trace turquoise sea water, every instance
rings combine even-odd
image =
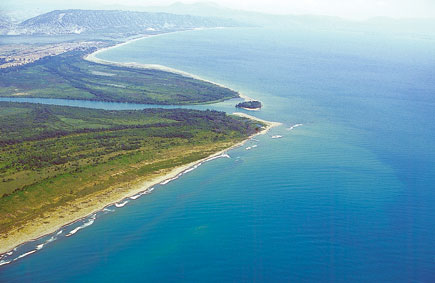
[[[116,61],[166,65],[222,83],[264,103],[263,110],[251,114],[264,119],[282,122],[284,125],[228,153],[232,157],[214,160],[164,186],[157,186],[153,192],[131,201],[121,208],[113,206],[108,211],[67,228],[52,242],[36,252],[0,268],[0,282],[77,281],[91,282],[106,281],[221,281],[402,282],[435,282],[435,114],[435,41],[371,34],[251,28],[245,29],[210,30],[179,33],[141,40],[100,54],[99,58]],[[234,111],[233,102],[225,102],[217,105],[203,107]],[[70,237],[62,236],[85,223],[92,224]],[[123,108],[126,104],[94,105],[103,108]],[[271,135],[283,135],[282,139],[272,139]],[[83,102],[83,106],[92,107],[92,102]],[[295,123],[304,125],[289,130]]]

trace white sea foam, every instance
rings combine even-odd
[[[174,180],[178,179],[178,177],[182,175],[181,173],[181,175],[177,175],[177,176],[166,180],[160,183],[161,185],[165,185]]]
[[[206,161],[210,161],[220,158],[232,158],[226,153],[222,153],[222,154],[215,156],[212,157],[207,159]],[[202,164],[203,163],[199,163],[198,166]]]
[[[58,238],[54,236],[53,236],[44,243],[46,244],[50,243],[56,240]]]
[[[278,139],[283,137],[280,135],[275,135],[270,138],[274,139]]]
[[[130,199],[135,200],[139,198],[142,194],[139,194],[129,197]]]
[[[57,236],[63,233],[63,230],[60,230],[60,231],[56,233],[56,237]]]
[[[165,185],[169,183],[171,180],[172,179],[167,179],[169,180],[166,180],[160,183],[161,185]]]
[[[154,187],[150,187],[152,188],[149,188],[140,193],[130,197],[130,199],[135,200],[144,195],[151,193],[154,189]]]
[[[67,234],[65,235],[68,237],[73,235],[78,232],[78,231],[91,225],[94,223],[96,216],[97,215],[93,215],[89,220],[82,225],[78,227],[77,227],[71,231]]]
[[[0,266],[5,265],[10,263],[12,261],[8,261],[2,260],[0,262]]]
[[[198,166],[193,166],[195,167],[192,167],[184,171],[184,174],[188,173],[198,168]]]
[[[36,250],[41,250],[44,246],[46,244],[40,244],[36,246]]]
[[[304,124],[296,124],[287,129],[288,131],[289,129],[289,131],[294,129],[294,128],[302,126]]]
[[[119,203],[115,203],[115,206],[119,208],[120,207],[122,207],[126,205],[129,201],[127,199],[126,201]]]
[[[8,252],[5,254],[9,256],[13,254],[13,251],[9,251],[11,252]]]
[[[12,261],[15,261],[31,254],[35,253],[37,250],[32,250],[32,251],[25,253],[19,256]]]

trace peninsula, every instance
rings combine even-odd
[[[222,112],[175,109],[171,110],[155,109],[131,111],[112,111],[21,103],[0,102],[0,142],[1,146],[0,173],[1,190],[0,195],[0,253],[3,253],[22,243],[55,231],[64,225],[101,209],[110,204],[144,190],[152,185],[173,177],[204,159],[222,152],[241,143],[252,136],[264,132],[275,124],[269,124],[239,116],[230,116]]]
[[[237,92],[216,84],[181,74],[162,70],[141,68],[136,68],[129,66],[96,63],[82,58],[93,52],[96,48],[89,48],[82,50],[77,50],[66,52],[56,56],[47,57],[26,65],[4,69],[0,73],[0,97],[13,97],[54,98],[84,100],[169,105],[179,105],[212,103],[239,97]]]

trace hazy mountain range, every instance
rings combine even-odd
[[[435,19],[395,19],[378,17],[363,21],[353,21],[337,17],[308,15],[274,15],[231,9],[209,2],[186,4],[178,2],[168,6],[139,7],[116,5],[105,6],[104,8],[113,10],[58,10],[50,12],[31,18],[20,23],[12,22],[5,17],[0,17],[0,34],[117,34],[121,33],[125,35],[149,32],[159,32],[168,30],[205,27],[257,26],[276,26],[282,28],[290,28],[325,29],[339,31],[389,33],[435,38]],[[26,13],[23,9],[20,14]]]
[[[12,35],[20,35],[43,34],[48,35],[71,34],[118,34],[129,35],[150,32],[159,32],[173,30],[199,28],[224,27],[232,27],[240,25],[233,20],[201,17],[188,15],[178,15],[166,13],[157,13],[111,10],[55,10],[26,20],[16,25],[11,25],[11,22],[4,23],[4,27],[3,31],[7,30],[7,34]],[[0,18],[0,28],[2,23]]]
[[[178,2],[168,6],[159,6],[143,8],[135,7],[135,9],[139,9],[151,12],[163,12],[183,15],[199,15],[209,17],[232,19],[248,24],[263,26],[296,27],[300,27],[312,29],[331,29],[341,31],[353,31],[391,33],[426,35],[435,36],[435,18],[418,18],[396,19],[384,17],[378,17],[360,21],[352,20],[331,16],[309,15],[274,15],[256,12],[231,9],[223,7],[212,2],[205,2],[190,4],[186,4]]]

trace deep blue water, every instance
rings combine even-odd
[[[402,282],[435,282],[435,41],[368,34],[252,28],[244,29],[198,31],[172,34],[143,40],[100,54],[99,58],[117,61],[159,64],[187,71],[224,84],[262,101],[266,105],[256,116],[285,124],[245,146],[229,152],[231,159],[220,159],[204,164],[194,171],[110,213],[98,215],[94,224],[68,238],[62,237],[35,253],[0,268],[0,282],[68,281],[96,282],[101,281],[221,281]],[[226,102],[210,108],[232,111],[232,103]],[[292,130],[287,129],[294,124],[304,124]],[[271,139],[271,135],[282,135],[283,139]],[[250,150],[245,148],[254,144],[259,146]]]

